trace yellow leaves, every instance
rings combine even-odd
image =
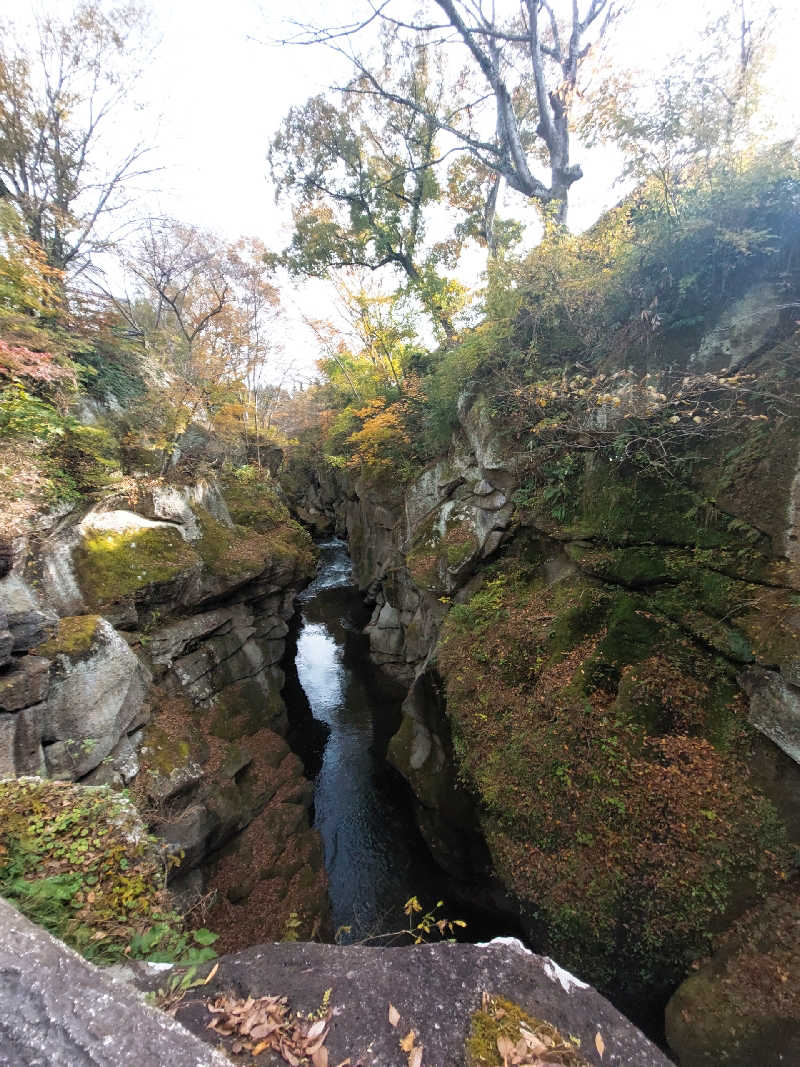
[[[595,1046],[599,1055],[602,1059],[605,1049],[605,1045],[604,1041],[600,1032],[598,1031],[595,1037]]]
[[[408,1067],[422,1067],[422,1058],[423,1046],[416,1044],[417,1037],[416,1032],[412,1029],[399,1042],[400,1047],[403,1052],[407,1054]]]
[[[401,1039],[399,1043],[401,1050],[407,1053],[411,1051],[414,1046],[416,1035],[415,1031],[413,1029],[407,1033],[405,1037]]]
[[[392,1027],[396,1028],[400,1020],[400,1015],[396,1008],[391,1004],[389,1004],[388,1015],[389,1022]]]

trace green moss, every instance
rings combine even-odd
[[[126,529],[119,533],[96,530],[88,530],[75,553],[75,562],[81,586],[91,604],[95,606],[111,603],[154,584],[168,581],[189,570],[199,562],[199,557],[192,547],[185,543],[177,530],[160,527]]]
[[[61,618],[58,623],[57,631],[50,639],[36,648],[36,654],[52,658],[62,654],[74,659],[86,655],[91,649],[101,617],[97,615],[84,615]]]
[[[121,459],[119,441],[106,429],[99,426],[89,426],[70,421],[59,441],[50,448],[53,478],[66,477],[79,493],[85,493],[104,488],[121,472]]]
[[[291,520],[288,510],[280,496],[279,491],[268,470],[251,465],[223,472],[220,482],[225,500],[234,523],[248,527],[260,533],[268,532]]]
[[[515,1048],[521,1040],[528,1051],[527,1059],[545,1062],[539,1058],[545,1056],[547,1062],[568,1067],[588,1067],[588,1063],[578,1052],[579,1040],[565,1037],[550,1023],[532,1016],[515,1002],[504,997],[484,995],[482,1007],[472,1014],[469,1035],[466,1042],[466,1067],[501,1067],[509,1060],[501,1055],[498,1046],[498,1040],[508,1039]]]
[[[407,557],[407,566],[414,582],[420,587],[436,592],[443,589],[443,573],[448,570],[456,571],[473,556],[478,546],[478,541],[470,522],[461,516],[452,516],[445,522],[444,533],[441,532],[437,515],[432,515],[419,530]]]
[[[253,679],[246,679],[227,687],[216,697],[210,728],[213,735],[227,741],[234,742],[273,724],[275,720],[285,713],[285,707],[279,693],[272,692],[265,694],[261,686]]]
[[[718,512],[714,504],[690,488],[637,476],[617,465],[599,460],[583,476],[580,506],[569,532],[576,538],[597,538],[616,545],[646,542],[654,542],[660,545],[679,545],[705,547],[727,546],[737,539],[728,529],[729,520]]]
[[[636,997],[660,996],[708,946],[714,927],[742,904],[742,888],[757,895],[789,862],[784,831],[772,807],[747,779],[748,728],[736,682],[736,667],[656,609],[650,596],[573,574],[552,585],[509,560],[499,566],[467,603],[455,606],[446,618],[438,652],[459,775],[478,800],[482,826],[498,876],[533,912],[550,952],[600,986]]]
[[[163,889],[163,872],[153,840],[146,835],[130,802],[107,788],[89,788],[68,783],[31,779],[0,781],[0,892],[25,914],[89,958],[104,963],[130,958],[177,959],[188,954],[189,941],[180,917],[169,908]]]
[[[150,723],[147,728],[140,752],[140,772],[146,776],[156,774],[168,777],[176,770],[186,765],[192,757],[192,745],[187,737],[173,737],[155,723]]]

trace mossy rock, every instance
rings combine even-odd
[[[578,1050],[579,1042],[563,1035],[549,1022],[537,1018],[525,1011],[519,1004],[504,997],[484,994],[481,1008],[473,1013],[465,1050],[467,1067],[503,1067],[514,1049],[527,1061],[547,1063],[564,1067],[590,1067]],[[506,1051],[505,1057],[501,1052],[501,1047]]]
[[[235,524],[247,527],[261,533],[269,532],[290,519],[289,511],[282,499],[277,484],[271,477],[268,470],[261,468],[248,466],[223,472],[220,479],[221,488],[232,519]]]
[[[682,1067],[747,1067],[754,1063],[774,1065],[800,1062],[800,897],[796,883],[769,897],[762,905],[744,916],[720,941],[715,955],[679,987],[666,1008],[666,1027],[669,1044],[679,1056]]]
[[[435,515],[429,518],[418,532],[407,556],[407,567],[416,585],[433,592],[441,592],[447,587],[447,572],[455,573],[474,556],[480,546],[472,524],[466,516],[452,515],[445,521],[443,530],[439,518]]]
[[[192,547],[185,542],[177,530],[164,527],[140,527],[117,532],[88,529],[75,552],[75,563],[81,587],[90,603],[95,606],[113,603],[153,585],[168,582],[200,565],[200,559]]]
[[[285,706],[279,692],[271,691],[265,693],[264,688],[254,679],[246,679],[225,688],[214,700],[210,730],[213,735],[227,741],[234,742],[253,734],[266,727],[270,727],[285,714]]]
[[[656,610],[651,599],[639,592],[589,580],[578,572],[551,585],[520,561],[510,559],[497,566],[467,603],[454,606],[445,620],[437,654],[459,776],[476,798],[496,874],[527,908],[547,951],[600,987],[643,1001],[663,995],[708,948],[715,928],[736,914],[749,892],[755,899],[792,864],[784,830],[772,805],[749,779],[747,768],[750,733],[734,666]]]
[[[121,474],[121,455],[119,441],[106,429],[99,426],[92,426],[75,423],[69,425],[52,451],[53,460],[74,484],[79,493],[90,492],[107,487],[113,479]]]
[[[92,650],[98,626],[101,621],[101,615],[83,615],[66,617],[59,619],[56,632],[45,642],[36,648],[36,654],[53,659],[60,655],[64,655],[74,660],[86,657]]]

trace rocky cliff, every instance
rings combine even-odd
[[[360,586],[375,605],[368,631],[374,659],[409,688],[402,726],[390,744],[389,758],[409,782],[417,802],[420,826],[438,859],[456,873],[474,872],[476,827],[490,856],[488,876],[501,882],[531,940],[638,1014],[663,1002],[695,961],[712,951],[715,933],[792,876],[792,843],[798,841],[800,730],[797,491],[800,425],[784,405],[769,403],[763,383],[787,396],[797,342],[763,293],[749,293],[669,368],[685,389],[724,392],[735,371],[746,367],[762,396],[743,418],[705,421],[709,407],[663,407],[663,417],[645,421],[666,399],[660,379],[609,366],[601,387],[579,377],[562,412],[551,415],[560,384],[538,400],[549,418],[533,417],[525,428],[480,390],[464,397],[449,451],[404,489],[369,482],[355,471],[319,470],[295,500],[299,517],[317,528],[346,530]],[[720,1051],[719,1026],[706,1052],[686,1010],[671,1015],[670,1037],[687,1062],[744,1062],[771,1010],[741,1024],[736,1040]],[[762,977],[774,994],[785,982],[765,963]],[[693,428],[678,440],[674,426]]]
[[[306,816],[313,792],[285,739],[287,723],[281,666],[294,596],[310,576],[314,561],[308,536],[290,520],[269,477],[251,472],[248,481],[187,481],[178,468],[168,479],[131,479],[88,506],[38,516],[14,543],[0,588],[0,774],[27,774],[128,788],[173,857],[172,885],[186,906],[204,897],[207,923],[216,923],[230,948],[279,935],[293,911],[308,936],[325,924],[327,905],[321,846]],[[254,914],[255,901],[266,905]]]

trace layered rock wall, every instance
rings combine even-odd
[[[272,885],[273,925],[264,935],[279,936],[290,911],[301,912],[309,932],[323,924],[327,908],[321,850],[307,818],[312,790],[284,739],[288,725],[282,694],[284,679],[281,667],[295,594],[309,578],[314,563],[307,535],[294,526],[276,496],[259,502],[258,491],[231,491],[231,510],[216,483],[141,482],[76,512],[44,516],[16,544],[11,569],[0,581],[0,774],[41,774],[81,782],[129,787],[174,855],[173,887],[190,903],[220,878],[245,915],[249,893],[216,870],[223,846],[234,863],[230,847],[253,822],[284,831],[272,849],[252,863],[255,878]],[[306,884],[290,890],[296,854],[304,856],[311,872]],[[245,507],[249,526],[235,524],[238,507]]]

